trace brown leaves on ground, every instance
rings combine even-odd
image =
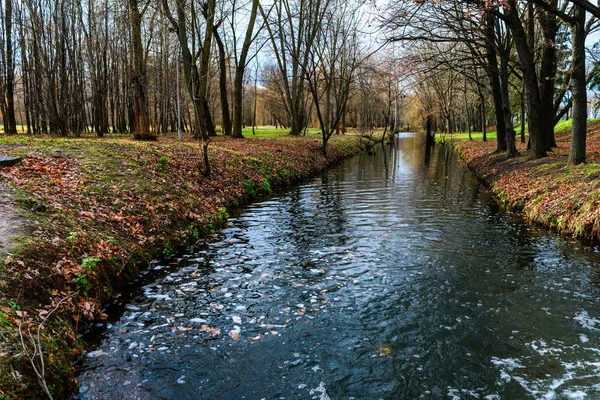
[[[490,184],[491,188],[508,207],[523,210],[528,218],[533,222],[540,223],[562,232],[589,239],[600,239],[600,122],[588,124],[587,151],[587,163],[577,166],[567,166],[571,129],[556,133],[557,148],[550,152],[548,157],[532,161],[530,154],[526,152],[526,144],[517,143],[519,154],[509,159],[505,154],[494,153],[496,146],[496,140],[486,142],[474,141],[457,142],[455,145],[462,157],[477,174]]]

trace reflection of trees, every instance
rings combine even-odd
[[[280,229],[286,233],[286,240],[294,244],[296,249],[303,252],[311,248],[319,248],[323,246],[337,246],[342,245],[349,239],[345,234],[347,222],[342,187],[343,177],[339,176],[334,172],[330,174],[323,174],[317,187],[299,188],[290,193],[288,198],[282,199],[286,205],[275,219],[280,225]]]

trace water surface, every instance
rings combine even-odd
[[[248,207],[217,236],[180,259],[179,266],[155,262],[150,269],[168,271],[141,288],[120,319],[109,326],[96,350],[86,358],[81,380],[81,399],[297,399],[569,399],[600,398],[600,320],[598,250],[525,224],[519,216],[501,212],[486,189],[443,147],[426,154],[422,136],[400,133],[392,147],[377,147],[376,156],[360,155],[310,183]]]

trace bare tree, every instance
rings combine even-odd
[[[360,17],[357,11],[357,7],[350,2],[333,2],[332,7],[325,11],[321,27],[316,33],[314,45],[310,48],[306,75],[321,129],[322,143],[322,151],[325,155],[327,151],[327,142],[337,129],[342,118],[345,113],[351,86],[354,78],[355,71],[360,62],[360,52],[357,31],[357,27]]]
[[[266,26],[270,39],[272,48],[281,77],[280,84],[283,89],[284,99],[291,126],[290,134],[299,136],[307,122],[307,115],[305,93],[305,82],[311,50],[330,4],[332,0],[282,0],[273,2],[271,9],[267,11],[259,5],[260,13],[266,21]]]
[[[216,6],[215,0],[209,0],[201,5],[201,13],[205,18],[204,34],[198,52],[194,47],[190,48],[190,42],[188,38],[188,24],[193,36],[202,37],[198,29],[197,11],[192,0],[188,10],[186,0],[176,0],[176,19],[170,11],[168,0],[163,0],[163,9],[173,28],[177,32],[182,53],[183,69],[186,85],[194,106],[195,123],[203,141],[204,173],[210,176],[210,166],[208,156],[209,137],[216,134],[208,102],[208,75]]]
[[[141,11],[139,8],[138,0],[129,0],[129,8],[131,23],[132,58],[131,65],[132,71],[131,76],[131,80],[134,96],[134,123],[132,128],[135,140],[156,140],[156,134],[151,132],[148,117],[147,90],[146,91],[147,80],[146,61],[144,54],[141,32],[142,17],[150,4],[150,0],[147,0]]]
[[[17,132],[15,115],[14,92],[14,70],[15,72],[12,29],[13,13],[12,0],[5,0],[4,19],[5,46],[4,59],[5,61],[4,66],[5,86],[6,110],[4,114],[4,122],[5,132],[11,134],[16,134]]]

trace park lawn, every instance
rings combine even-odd
[[[453,141],[457,140],[461,141],[464,140],[469,140],[469,133],[462,133],[442,134],[438,133],[436,136],[436,141],[439,143],[443,143],[449,141]],[[483,132],[471,132],[471,139],[477,141],[483,141]],[[496,130],[491,132],[486,132],[486,140],[496,140],[497,136],[496,135]]]
[[[242,133],[245,137],[264,138],[284,138],[289,137],[293,138],[295,137],[289,134],[290,130],[289,128],[284,128],[264,127],[255,127],[255,134],[252,133],[252,128],[243,128]],[[320,129],[316,128],[308,128],[306,136],[313,136],[320,135]]]
[[[442,142],[448,140],[469,140],[469,133],[460,132],[462,133],[444,134],[439,134],[435,137],[438,138],[438,142]],[[570,133],[572,125],[572,118],[567,120],[561,120],[555,125],[554,129],[555,133],[561,132],[566,130]],[[481,141],[483,138],[483,132],[472,132],[471,135],[472,140],[477,140]],[[486,140],[497,140],[497,135],[496,131],[486,132]],[[517,142],[520,138],[520,122],[514,126],[517,134]],[[600,119],[589,119],[587,124],[593,124],[600,121]],[[525,135],[528,135],[528,123],[525,123]]]
[[[268,196],[271,191],[309,177],[361,151],[362,145],[355,136],[331,138],[327,158],[321,153],[321,141],[314,137],[245,139],[239,140],[223,137],[213,138],[208,150],[213,173],[209,178],[203,175],[199,142],[190,140],[178,143],[175,136],[162,137],[156,142],[136,142],[122,135],[108,135],[104,138],[61,138],[16,136],[0,136],[0,153],[23,157],[21,164],[0,170],[0,181],[13,187],[15,205],[26,223],[26,233],[15,248],[0,258],[0,399],[39,398],[43,393],[38,380],[45,383],[55,398],[66,398],[77,386],[75,361],[86,348],[80,337],[81,329],[98,317],[103,304],[117,293],[125,283],[135,278],[151,259],[172,253],[182,246],[199,240],[217,230],[223,225],[230,211],[259,196]],[[32,365],[39,369],[41,359],[37,356],[30,360],[24,350],[32,351],[41,348],[45,367],[44,377],[37,377]],[[38,327],[41,331],[39,344],[36,338]],[[24,332],[24,343],[20,340],[19,331]],[[49,318],[41,328],[40,321]]]

